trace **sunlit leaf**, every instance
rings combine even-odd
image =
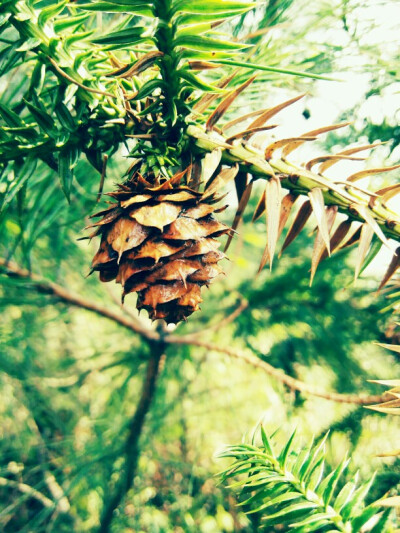
[[[281,195],[281,186],[279,178],[273,177],[266,182],[266,188],[265,192],[266,196],[266,211],[267,233],[267,241],[268,259],[270,264],[270,268],[272,268],[272,263],[279,234],[279,226],[281,207],[282,200]],[[260,266],[260,270],[264,267],[263,260]]]
[[[266,109],[265,111],[261,113],[259,117],[249,124],[248,128],[250,129],[259,127],[264,125],[265,123],[282,110],[298,101],[303,98],[306,94],[301,94],[271,108]]]
[[[368,176],[381,173],[390,171],[396,169],[400,167],[400,165],[395,165],[393,166],[381,168],[367,169],[353,174],[346,179],[346,181],[351,182],[355,182]]]
[[[388,240],[384,234],[381,228],[374,217],[373,217],[371,212],[367,206],[360,204],[354,204],[354,210],[358,212],[359,214],[373,230],[373,231],[378,237],[382,242],[384,244],[395,254],[396,253],[396,249]]]
[[[111,32],[106,35],[102,37],[98,37],[92,40],[95,44],[99,44],[105,46],[109,49],[115,49],[127,47],[138,43],[144,41],[143,36],[144,28],[139,26],[137,27],[131,27],[115,32]]]
[[[299,141],[300,138],[302,142],[308,141],[312,141],[316,140],[316,137],[306,137],[302,138],[296,137],[292,137],[294,138],[281,139],[272,143],[272,144],[268,145],[264,152],[264,156],[266,160],[268,160],[272,158],[274,152],[279,149],[285,147],[285,145],[290,144],[294,142]]]
[[[311,171],[313,167],[317,164],[326,162],[330,162],[330,167],[335,163],[342,161],[363,161],[366,159],[360,157],[341,155],[322,155],[324,156],[319,156],[307,162],[305,166],[307,170]],[[321,166],[318,173],[322,173]]]
[[[239,166],[235,165],[234,167],[226,168],[222,169],[217,176],[207,183],[205,192],[203,196],[203,199],[209,198],[211,196],[215,193],[221,191],[229,182],[235,178],[239,170]]]
[[[129,66],[125,66],[107,75],[110,76],[115,76],[121,78],[128,78],[134,75],[139,74],[152,66],[156,63],[158,59],[164,55],[161,51],[151,51],[144,55],[140,60],[136,61],[133,65]]]
[[[257,133],[267,131],[273,129],[277,127],[277,125],[268,125],[264,126],[255,128],[247,129],[237,133],[227,138],[226,141],[228,143],[232,143],[234,140],[241,139],[245,140],[250,137]]]
[[[363,263],[368,251],[371,244],[374,233],[373,228],[369,225],[365,223],[362,227],[360,236],[360,240],[357,252],[357,260],[355,270],[355,279],[357,279],[360,273]]]
[[[244,211],[249,201],[251,194],[253,183],[251,180],[246,187],[243,193],[240,198],[239,202],[232,225],[232,230],[236,230],[242,217]],[[227,251],[233,238],[233,233],[228,236],[228,239],[223,252]]]
[[[323,195],[322,190],[318,188],[313,188],[308,194],[311,204],[313,212],[316,218],[319,230],[321,234],[322,239],[325,245],[329,256],[330,254],[330,239],[327,215],[325,208],[325,204]]]
[[[120,13],[118,12],[137,14],[144,16],[153,17],[153,8],[151,3],[140,0],[119,1],[115,0],[110,0],[106,1],[101,1],[79,4],[76,6],[83,10],[113,13]]]
[[[289,229],[284,242],[282,246],[281,253],[283,252],[298,235],[305,225],[311,214],[312,210],[311,202],[308,200],[302,204],[292,224]]]
[[[293,142],[284,147],[282,151],[282,157],[285,158],[296,149],[304,143],[307,137],[312,137],[342,128],[349,125],[351,123],[347,122],[346,123],[338,124],[333,125],[319,128],[305,133],[301,136],[299,140]]]
[[[180,11],[191,13],[207,14],[210,13],[223,13],[236,11],[240,13],[243,10],[251,10],[259,5],[256,3],[227,0],[178,0],[174,5],[175,12]]]
[[[217,148],[212,151],[206,154],[202,160],[202,174],[201,176],[206,185],[212,177],[220,164],[222,155],[221,149]]]
[[[203,51],[218,51],[220,50],[225,51],[238,50],[249,47],[249,45],[237,42],[233,42],[216,39],[199,35],[181,35],[175,39],[174,46],[179,47],[191,48],[191,49]]]
[[[209,92],[218,93],[225,92],[219,88],[204,81],[190,71],[185,69],[178,70],[179,77],[189,83],[193,87],[205,91]]]
[[[214,125],[216,124],[225,113],[233,102],[238,96],[242,92],[255,80],[255,76],[253,76],[231,92],[225,97],[211,114],[208,119],[206,123],[206,131],[212,130]]]
[[[337,154],[335,155],[340,156],[349,156],[355,153],[366,150],[371,149],[372,149],[382,144],[383,143],[374,143],[376,144],[371,144],[355,147],[341,151]],[[330,167],[337,162],[335,159],[329,159],[320,165],[319,170],[321,174]]]
[[[310,282],[310,286],[311,286],[318,266],[323,257],[325,249],[328,253],[325,241],[323,237],[320,229],[319,228],[314,242],[314,244],[312,255],[311,269]],[[330,234],[331,229],[335,220],[338,209],[337,206],[329,206],[326,210],[326,223],[328,234]]]
[[[315,79],[319,79],[331,81],[337,81],[332,78],[311,73],[307,72],[294,70],[262,65],[256,64],[249,62],[244,62],[228,59],[222,59],[217,62],[228,65],[241,67],[246,68],[252,70],[258,70],[262,71],[279,73],[308,78]]]
[[[144,84],[131,99],[134,100],[141,100],[146,97],[150,95],[155,91],[158,89],[162,89],[164,87],[164,83],[162,80],[158,79],[151,79],[145,83]]]

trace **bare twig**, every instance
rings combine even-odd
[[[192,345],[204,348],[210,351],[214,351],[225,354],[245,362],[264,371],[269,375],[273,377],[290,388],[306,394],[341,403],[364,405],[381,402],[384,398],[385,394],[380,396],[376,395],[372,396],[352,394],[344,394],[333,392],[328,392],[321,390],[288,375],[259,358],[242,350],[219,346],[213,343],[206,342],[195,339],[188,339],[174,335],[170,335],[164,339],[168,343],[186,345]]]
[[[54,502],[42,493],[29,485],[2,477],[0,477],[0,486],[12,488],[16,489],[20,492],[29,496],[40,502],[44,507],[49,508],[56,508],[56,503]]]
[[[197,339],[193,334],[182,336],[170,334],[163,338],[164,344],[185,345],[191,345],[222,353],[243,361],[265,372],[290,388],[306,394],[341,403],[364,405],[379,403],[385,400],[386,395],[370,395],[344,394],[333,392],[327,392],[314,387],[290,376],[254,355],[242,350],[230,348]],[[0,258],[0,267],[3,267],[8,275],[28,279],[38,291],[48,293],[69,304],[92,311],[100,316],[108,318],[118,324],[140,335],[147,340],[156,342],[161,340],[160,334],[142,326],[129,318],[113,311],[106,307],[70,292],[61,286],[41,278],[25,269],[22,269],[15,264]]]
[[[59,285],[30,272],[26,269],[21,268],[13,262],[8,262],[4,259],[0,258],[0,269],[2,266],[7,275],[29,280],[38,292],[50,294],[61,300],[74,306],[89,310],[100,316],[108,318],[126,328],[140,335],[149,340],[159,340],[159,335],[155,332],[139,325],[128,318],[94,301],[88,300],[81,296],[73,293],[67,290],[63,287]]]
[[[130,423],[128,435],[125,446],[125,462],[122,468],[114,493],[110,496],[107,492],[104,499],[104,507],[99,528],[98,533],[109,533],[114,512],[121,503],[125,496],[132,486],[140,453],[139,445],[139,441],[143,428],[145,419],[150,407],[156,388],[156,381],[158,376],[160,365],[160,361],[163,355],[165,346],[163,340],[156,342],[150,342],[150,346],[152,350],[148,363],[145,380],[143,384],[141,396],[134,415]]]

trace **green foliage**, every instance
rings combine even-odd
[[[198,147],[184,135],[188,125],[204,127],[207,116],[254,72],[259,76],[226,112],[227,120],[260,108],[260,100],[275,96],[274,87],[309,89],[315,79],[330,77],[345,49],[320,40],[320,33],[342,22],[335,9],[346,11],[349,2],[318,3],[318,10],[306,2],[286,0],[261,4],[221,0],[53,2],[49,0],[7,0],[0,3],[0,203],[1,258],[0,391],[5,399],[0,409],[0,526],[5,533],[90,531],[95,530],[123,469],[126,436],[144,375],[144,366],[151,354],[150,345],[139,336],[75,304],[68,305],[28,277],[14,277],[5,264],[10,258],[42,277],[131,321],[129,309],[122,312],[113,289],[105,290],[92,278],[86,279],[92,246],[78,241],[87,214],[93,210],[108,155],[106,191],[126,173],[127,158],[143,157],[148,168],[168,175],[169,167],[191,163]],[[274,526],[303,522],[300,531],[342,520],[356,531],[363,520],[379,518],[369,531],[382,532],[389,513],[364,501],[366,484],[356,485],[336,464],[349,448],[365,480],[380,463],[372,457],[382,449],[382,434],[393,449],[398,426],[363,409],[349,411],[348,407],[310,400],[263,375],[260,370],[242,365],[213,349],[176,344],[167,350],[167,361],[140,443],[142,451],[134,486],[114,512],[112,530],[157,533],[252,533],[259,530],[258,518],[266,508],[275,516]],[[379,313],[382,297],[365,296],[365,288],[375,283],[369,278],[352,288],[352,260],[343,249],[326,267],[323,262],[310,290],[307,285],[311,248],[302,234],[271,273],[255,274],[264,246],[265,224],[251,221],[247,210],[227,277],[210,290],[201,313],[176,331],[176,336],[200,332],[192,338],[253,353],[293,377],[327,390],[377,392],[379,388],[365,382],[366,376],[391,377],[398,361],[366,342],[381,336],[389,313]],[[232,447],[228,456],[239,460],[252,476],[239,485],[255,493],[243,507],[255,511],[247,516],[236,505],[233,490],[215,484],[210,477],[218,467],[209,460],[221,443],[238,441],[242,432],[266,414],[271,425],[301,425],[308,437],[311,429],[322,434],[331,425],[336,432],[326,442],[327,452],[315,445],[298,452],[285,442],[276,458],[265,434],[263,446]],[[393,493],[399,482],[399,462],[395,460],[380,473],[371,489],[376,500]],[[244,298],[251,304],[233,323],[224,320]],[[396,137],[398,132],[383,127],[367,132],[374,138]],[[319,481],[320,495],[313,485],[323,460],[330,474]],[[247,485],[267,473],[274,479],[258,489]],[[235,212],[229,208],[224,221],[230,224]],[[256,199],[250,198],[249,206],[254,212]],[[359,510],[354,503],[356,493],[360,499]]]
[[[299,451],[293,451],[294,432],[278,454],[274,449],[273,444],[263,428],[261,428],[262,447],[251,444],[243,444],[229,447],[219,457],[234,459],[234,463],[221,474],[223,483],[232,476],[240,475],[241,479],[230,485],[231,488],[240,489],[243,500],[240,504],[248,509],[247,513],[261,513],[263,518],[263,529],[270,531],[292,530],[301,533],[307,533],[313,531],[337,531],[348,533],[364,531],[384,532],[393,531],[389,523],[390,509],[382,511],[383,501],[364,504],[374,479],[364,483],[358,483],[358,475],[343,485],[343,476],[350,463],[350,459],[344,458],[336,468],[329,472],[326,468],[325,436],[319,443],[313,444]]]
[[[46,471],[51,470],[71,504],[71,513],[55,513],[16,488],[0,487],[2,529],[7,533],[30,528],[36,531],[87,531],[95,529],[104,498],[109,499],[107,483],[121,471],[121,456],[128,422],[137,401],[148,348],[140,337],[88,311],[63,304],[49,294],[37,292],[31,282],[1,274],[0,302],[3,319],[0,328],[1,394],[8,398],[1,411],[1,475],[7,479],[25,483],[53,499],[45,480]],[[311,399],[288,390],[258,370],[211,350],[177,345],[169,349],[156,398],[141,441],[143,450],[134,487],[114,518],[114,531],[125,528],[152,533],[155,523],[161,533],[169,533],[180,528],[186,533],[203,531],[252,533],[258,531],[258,512],[245,517],[242,507],[237,508],[233,490],[220,486],[210,478],[221,466],[210,458],[223,443],[239,441],[243,432],[264,415],[272,426],[283,425],[288,433],[296,423],[308,439],[311,431],[324,433],[331,424],[335,433],[328,439],[326,463],[332,468],[349,448],[364,480],[383,465],[372,455],[396,447],[398,424],[382,416],[378,421],[371,411]],[[396,376],[396,361],[367,340],[376,337],[387,316],[376,324],[377,304],[370,295],[362,297],[363,286],[342,290],[352,279],[351,263],[343,268],[344,259],[334,260],[316,276],[314,287],[309,292],[305,273],[309,267],[307,237],[302,235],[271,273],[264,272],[254,280],[258,258],[254,251],[263,248],[260,228],[246,219],[234,244],[236,261],[229,264],[228,276],[209,290],[201,312],[176,332],[180,335],[201,330],[201,339],[219,345],[251,351],[291,375],[329,390],[379,392],[379,386],[365,383],[365,376]],[[74,239],[82,226],[78,214],[90,205],[89,193],[75,195],[69,208],[58,190],[59,218],[37,237],[32,254],[32,268],[76,293],[116,312],[120,311],[107,290],[92,277],[85,279],[91,247]],[[376,500],[397,487],[399,467],[397,463],[387,467],[385,477],[373,487]],[[232,324],[221,326],[223,318],[235,311],[241,293],[255,302]],[[94,175],[90,181],[94,197],[97,179]],[[385,434],[387,442],[383,447],[381,434]],[[85,178],[78,173],[78,184]],[[70,527],[71,514],[76,524]],[[35,419],[42,435],[35,429]]]
[[[174,163],[179,152],[187,147],[180,141],[184,124],[191,107],[203,91],[224,92],[218,86],[219,80],[230,73],[240,57],[247,59],[240,64],[247,69],[262,69],[278,74],[295,70],[250,63],[245,56],[248,45],[228,40],[231,19],[263,8],[248,2],[174,2],[158,0],[154,2],[97,2],[74,4],[8,0],[1,5],[0,76],[13,75],[12,86],[4,91],[0,99],[0,115],[2,123],[0,138],[0,169],[7,185],[9,168],[15,160],[21,166],[24,160],[40,159],[58,174],[61,187],[68,200],[74,185],[73,177],[79,156],[83,153],[98,172],[102,172],[102,156],[112,154],[126,143],[126,135],[140,136],[143,132],[143,120],[139,118],[145,111],[163,115],[145,132],[157,138],[150,153],[162,153],[165,160]],[[25,174],[12,181],[13,190],[28,186],[29,175]],[[132,156],[150,152],[146,144],[137,140]],[[200,61],[200,69],[206,69],[206,77],[202,77],[191,70],[191,61]],[[207,74],[207,60],[214,61],[218,78]],[[130,105],[125,100],[125,95],[140,104],[134,115]],[[276,8],[269,6],[264,16],[273,21]],[[236,75],[230,81],[231,87],[241,83],[242,75]],[[215,31],[215,25],[223,22],[228,32]],[[137,52],[152,60],[134,59]],[[3,203],[3,209],[10,204],[10,195]],[[107,35],[102,30],[101,25],[107,26]],[[153,57],[155,49],[160,53]]]

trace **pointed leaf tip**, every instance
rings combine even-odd
[[[355,270],[355,280],[357,280],[359,276],[364,260],[367,254],[369,248],[371,244],[374,233],[374,231],[372,227],[366,223],[364,223],[361,229],[360,240],[357,252],[357,260]]]
[[[277,242],[279,235],[279,227],[280,213],[282,200],[280,179],[276,177],[271,177],[266,184],[266,208],[267,230],[267,240],[270,268],[272,268],[272,263],[274,256]]]
[[[322,236],[322,232],[319,228],[315,239],[312,256],[310,284],[311,287],[318,266],[323,258],[323,253],[327,250],[325,242]],[[329,235],[335,220],[338,210],[338,206],[329,206],[326,210],[326,215],[328,235]]]
[[[260,127],[264,125],[267,121],[279,112],[285,108],[296,102],[307,95],[304,93],[288,100],[284,102],[266,110],[256,119],[248,126],[248,130],[249,129]]]
[[[292,224],[289,229],[282,247],[280,254],[293,242],[300,232],[304,227],[312,212],[311,202],[308,200],[303,203],[298,211],[296,216]]]
[[[350,182],[354,182],[359,180],[365,177],[376,174],[387,172],[395,169],[400,168],[400,164],[394,166],[378,168],[362,170],[362,171],[355,173],[348,177],[346,181]]]
[[[353,204],[352,207],[360,216],[372,229],[373,231],[381,241],[388,249],[392,251],[393,254],[397,254],[396,249],[389,241],[384,234],[380,226],[368,206],[361,204]]]
[[[347,123],[337,124],[333,125],[319,128],[302,134],[301,138],[302,140],[295,141],[289,144],[283,149],[282,153],[282,157],[285,158],[292,152],[304,143],[307,137],[313,137],[338,129],[348,126],[351,122],[345,122]]]
[[[322,190],[319,188],[314,188],[308,194],[314,214],[316,218],[318,227],[322,238],[325,245],[329,256],[330,254],[330,238],[328,225],[327,212],[326,214],[324,199]]]
[[[226,96],[211,114],[208,119],[206,123],[206,131],[212,130],[214,126],[220,119],[225,113],[233,102],[239,95],[243,91],[256,79],[256,75],[254,75]]]
[[[395,254],[394,253],[391,261],[379,286],[378,291],[380,291],[392,277],[399,267],[400,265],[400,248],[399,246],[396,250],[397,255]]]

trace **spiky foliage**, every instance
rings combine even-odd
[[[369,380],[373,383],[376,383],[390,388],[385,393],[385,401],[379,404],[366,406],[367,408],[385,414],[400,415],[400,379],[393,379],[391,380]],[[400,346],[395,346],[384,344],[380,344],[380,346],[385,347],[396,353],[400,353]]]
[[[293,450],[294,432],[278,454],[274,448],[271,439],[261,428],[262,445],[244,444],[228,447],[219,457],[234,459],[234,463],[221,474],[223,482],[234,476],[240,475],[241,479],[232,483],[230,487],[240,489],[243,500],[241,504],[250,513],[262,513],[263,531],[295,531],[299,533],[337,531],[345,533],[368,532],[381,533],[391,531],[388,521],[390,513],[390,508],[383,512],[383,507],[390,507],[394,502],[385,499],[366,505],[365,501],[374,479],[364,483],[359,483],[358,474],[350,481],[343,483],[344,474],[351,460],[345,457],[336,468],[329,472],[326,468],[325,436],[320,443],[313,443],[299,451]]]
[[[314,140],[319,134],[342,127],[348,124],[330,126],[309,132],[297,137],[276,140],[267,146],[263,153],[246,140],[259,131],[260,125],[267,130],[265,122],[299,98],[295,98],[260,113],[260,120],[256,119],[242,131],[227,138],[215,133],[211,134],[191,126],[188,130],[199,150],[222,150],[222,162],[229,164],[234,162],[254,176],[250,182],[263,176],[267,181],[253,218],[257,219],[265,213],[267,226],[267,243],[260,267],[268,263],[272,264],[277,242],[286,224],[295,203],[299,204],[294,220],[289,228],[283,246],[283,250],[295,239],[314,212],[317,229],[312,258],[311,281],[319,263],[333,252],[358,242],[359,250],[355,274],[357,278],[369,253],[368,262],[377,254],[383,243],[393,252],[393,258],[381,283],[381,287],[390,279],[398,267],[396,248],[389,242],[388,237],[398,239],[400,217],[386,206],[386,202],[399,191],[397,184],[375,192],[371,192],[357,185],[356,181],[371,175],[396,169],[398,166],[360,171],[342,180],[335,182],[321,174],[340,160],[357,159],[352,154],[375,147],[373,145],[359,146],[346,150],[339,154],[322,156],[309,161],[303,168],[288,161],[287,157],[305,142]],[[248,201],[249,194],[241,200],[234,225],[236,227]],[[347,215],[335,224],[339,212]],[[314,174],[311,170],[315,165],[319,165],[319,172]],[[371,246],[374,237],[378,240],[376,246]],[[286,190],[286,195],[282,196],[282,188]],[[281,152],[280,157],[276,157],[276,152]],[[240,141],[235,146],[234,141]]]
[[[36,1],[8,0],[0,6],[2,30],[17,38],[16,45],[7,45],[4,52],[8,54],[0,74],[4,74],[29,56],[34,66],[25,99],[12,105],[10,110],[1,105],[0,111],[3,121],[0,161],[4,168],[13,164],[15,179],[7,180],[4,204],[8,205],[34,171],[36,160],[41,159],[59,173],[63,190],[69,199],[73,177],[73,169],[80,154],[84,153],[92,165],[105,175],[104,157],[114,154],[123,143],[128,149],[129,157],[142,160],[141,176],[152,185],[152,179],[167,180],[191,164],[196,168],[207,153],[217,163],[214,176],[239,165],[235,181],[238,198],[238,207],[233,226],[237,226],[250,197],[253,181],[265,179],[265,189],[253,218],[266,214],[267,242],[260,267],[272,263],[278,240],[294,207],[298,210],[286,236],[284,248],[294,240],[313,212],[317,226],[311,269],[312,279],[320,261],[334,251],[358,242],[359,248],[356,276],[384,243],[393,251],[394,258],[383,281],[387,281],[398,268],[397,255],[388,238],[400,239],[400,217],[387,206],[387,202],[399,191],[398,184],[377,190],[367,190],[359,186],[359,180],[394,167],[362,171],[334,182],[323,175],[337,161],[359,159],[355,154],[372,146],[354,146],[337,154],[317,157],[302,166],[287,159],[296,148],[341,125],[329,126],[283,139],[271,139],[261,150],[258,144],[259,135],[275,126],[268,123],[276,114],[299,98],[294,98],[275,107],[257,110],[221,124],[221,119],[240,95],[253,83],[255,78],[242,73],[259,71],[319,78],[318,74],[262,65],[251,60],[255,49],[246,43],[232,40],[215,28],[231,18],[257,8],[257,4],[230,0],[156,0],[149,2],[110,0],[68,5],[65,1],[43,8]],[[106,34],[97,25],[97,13],[101,13],[107,26]],[[195,194],[199,190],[199,182],[190,185]],[[221,190],[225,180],[216,180]],[[201,78],[195,71],[206,73]]]
[[[381,403],[367,406],[365,407],[379,413],[393,415],[400,415],[400,379],[392,379],[390,380],[369,380],[372,382],[390,388],[385,392],[383,400]],[[400,455],[400,448],[392,451],[384,451],[378,455],[381,457],[392,457]],[[400,353],[400,345],[380,344],[379,345],[396,353]],[[392,498],[394,504],[399,505],[400,503],[400,496],[396,496]]]

